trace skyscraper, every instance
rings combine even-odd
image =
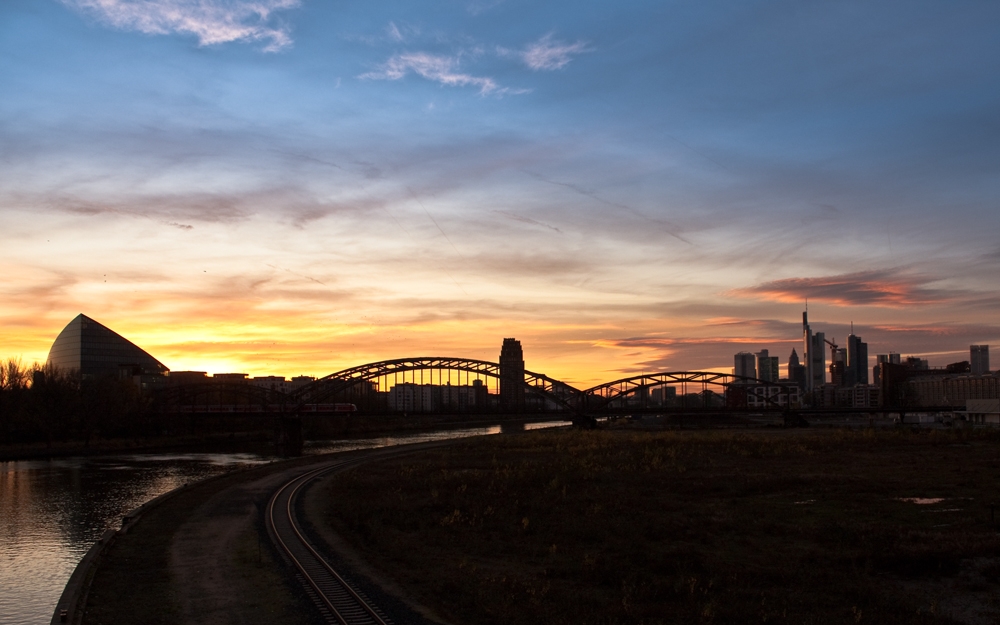
[[[742,377],[753,378],[757,378],[756,365],[756,357],[753,353],[745,352],[739,352],[734,357],[734,375]]]
[[[873,375],[873,384],[877,385],[881,385],[881,381],[883,376],[883,372],[887,367],[888,365],[899,364],[901,363],[900,355],[897,353],[891,352],[888,354],[880,354],[876,356],[877,362]]]
[[[813,334],[808,323],[807,312],[803,312],[803,344],[806,373],[806,391],[812,391],[821,388],[826,381],[825,370],[825,333],[819,332]]]
[[[794,348],[793,349],[789,357],[787,369],[787,376],[789,380],[804,389],[806,384],[806,368],[801,364],[798,356]]]
[[[779,361],[778,357],[770,357],[768,349],[764,349],[756,354],[757,358],[757,378],[763,381],[775,382],[779,380]]]
[[[860,337],[854,335],[852,329],[852,333],[847,337],[847,355],[844,384],[847,386],[853,386],[857,384],[868,384],[869,380],[867,343],[863,342]]]
[[[525,370],[522,347],[519,341],[513,338],[504,338],[499,359],[500,370],[499,389],[500,406],[503,410],[511,412],[522,412],[525,406],[524,371]]]
[[[832,359],[830,367],[830,383],[838,386],[846,386],[846,374],[847,352],[846,348],[837,348],[831,352]]]
[[[970,362],[972,375],[985,375],[990,373],[989,356],[989,345],[970,345]]]

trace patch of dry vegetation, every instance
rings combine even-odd
[[[1000,436],[972,431],[901,432],[651,432],[565,431],[488,437],[393,461],[365,465],[330,480],[328,522],[370,559],[445,617],[456,623],[747,623],[913,623],[950,622],[948,615],[990,623],[998,615],[1000,539],[989,518],[1000,478]],[[942,497],[940,504],[920,505],[900,500],[909,497]],[[963,592],[965,610],[940,608]]]

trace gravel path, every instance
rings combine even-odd
[[[233,587],[233,581],[239,577],[240,561],[234,556],[238,551],[238,540],[249,532],[256,532],[257,502],[263,501],[283,482],[302,471],[298,468],[275,473],[258,480],[235,485],[217,493],[192,511],[173,538],[170,553],[170,568],[173,579],[184,582],[176,584],[177,599],[183,623],[194,625],[222,623],[245,623],[244,599]]]
[[[184,625],[228,624],[239,625],[316,625],[321,617],[270,545],[259,515],[273,491],[285,482],[332,457],[328,456],[301,459],[235,472],[189,487],[148,510],[128,533],[120,535],[98,562],[82,622],[86,625],[129,623]],[[342,571],[388,614],[396,625],[436,623],[423,609],[411,607],[402,589],[380,575],[330,532],[323,521],[323,488],[312,487],[300,506],[306,525],[313,529],[314,539],[329,556],[333,565]]]

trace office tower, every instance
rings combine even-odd
[[[846,378],[846,372],[847,350],[844,348],[837,348],[832,353],[832,359],[830,367],[830,383],[837,386],[845,386]]]
[[[763,381],[772,382],[777,382],[779,379],[779,361],[778,357],[770,357],[768,349],[764,349],[756,354],[757,360],[757,378]]]
[[[756,366],[755,364],[756,358],[754,354],[747,352],[739,352],[734,357],[734,375],[742,377],[753,378],[757,378]]]
[[[972,375],[985,375],[990,373],[989,356],[989,345],[970,345],[970,362]]]
[[[873,385],[879,385],[882,376],[882,372],[884,368],[883,365],[889,363],[889,355],[885,354],[878,354],[876,357],[876,364],[873,370]]]
[[[787,377],[789,381],[796,384],[801,388],[805,388],[806,380],[806,368],[801,364],[798,356],[794,348],[793,349],[789,357],[787,369]]]
[[[806,391],[818,390],[825,382],[825,333],[819,332],[813,334],[808,323],[807,312],[803,312],[803,344],[806,372]]]
[[[869,380],[868,369],[868,348],[867,343],[863,342],[860,337],[854,335],[852,331],[847,340],[847,347],[844,385],[849,386],[853,386],[857,384],[868,384]]]
[[[501,408],[506,411],[519,412],[523,411],[525,404],[524,373],[525,369],[521,342],[513,338],[504,338],[499,360],[500,369],[499,396]]]

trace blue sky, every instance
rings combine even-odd
[[[353,3],[312,0],[8,0],[0,5],[0,256],[7,277],[0,284],[0,338],[7,354],[42,360],[59,328],[82,311],[141,343],[171,367],[317,374],[379,358],[430,353],[494,358],[504,335],[521,338],[536,370],[597,382],[621,372],[731,367],[732,352],[769,347],[784,359],[799,338],[798,317],[808,296],[814,329],[845,337],[851,320],[875,352],[922,354],[939,364],[967,358],[968,343],[999,343],[1000,221],[996,216],[1000,185],[1000,5],[989,2],[705,2],[539,3],[506,1]]]

